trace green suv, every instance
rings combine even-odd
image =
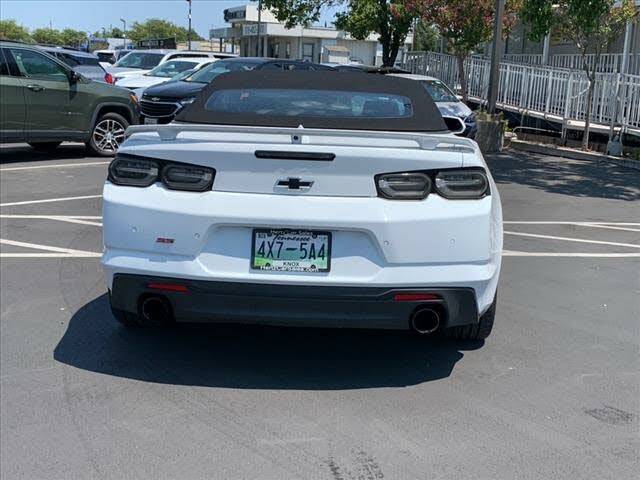
[[[45,150],[54,149],[63,141],[83,141],[91,153],[100,156],[113,156],[123,139],[126,128],[132,123],[136,123],[138,116],[137,97],[129,91],[112,85],[92,81],[80,75],[64,64],[35,46],[9,41],[0,41],[0,143],[25,142],[37,149]]]

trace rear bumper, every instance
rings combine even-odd
[[[409,316],[419,306],[428,303],[444,312],[443,325],[447,327],[477,323],[478,315],[476,296],[473,288],[419,288],[353,287],[319,286],[244,283],[194,280],[129,274],[116,274],[113,279],[111,294],[111,304],[113,308],[133,313],[138,311],[141,297],[148,295],[163,295],[170,301],[176,321],[186,322],[243,323],[316,327],[334,327],[388,329],[409,329]],[[395,301],[394,296],[400,293],[425,293],[438,295],[439,300],[427,302],[421,301]],[[166,291],[148,288],[152,284],[176,284],[186,287],[187,292]]]

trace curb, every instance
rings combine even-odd
[[[510,140],[509,148],[517,150],[548,155],[585,161],[608,162],[624,167],[640,171],[640,161],[626,159],[598,153],[584,152],[564,147],[554,146],[531,142],[515,139]]]

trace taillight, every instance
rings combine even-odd
[[[484,169],[477,167],[470,168],[457,168],[442,170],[434,170],[411,172],[402,172],[376,175],[375,182],[379,196],[387,199],[398,200],[423,200],[431,193],[436,193],[447,199],[479,199],[489,194],[489,181]]]
[[[449,199],[475,199],[484,197],[487,193],[489,185],[488,178],[484,172],[477,170],[467,170],[461,169],[459,170],[452,170],[442,171],[437,174],[435,178],[435,188],[437,193],[442,196]]]
[[[376,184],[380,195],[386,198],[392,199],[419,200],[426,198],[431,189],[431,180],[428,175],[421,173],[394,173],[392,174],[384,174],[376,176]]]
[[[109,179],[113,184],[128,186],[145,187],[149,186],[156,182],[158,178],[159,167],[157,162],[150,160],[146,160],[137,158],[123,157],[116,157],[111,163],[109,167]]]
[[[215,175],[215,170],[211,168],[169,161],[149,159],[133,155],[120,154],[110,163],[108,180],[116,185],[142,187],[147,187],[160,180],[168,189],[190,191],[205,191],[211,189]]]
[[[105,73],[104,79],[105,77],[105,82],[108,84],[114,84],[114,80],[113,76],[109,73]]]
[[[193,191],[203,191],[211,189],[214,173],[212,169],[204,167],[185,165],[176,165],[168,164],[162,168],[162,180],[165,185],[171,189]]]

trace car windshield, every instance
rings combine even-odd
[[[157,66],[164,56],[163,54],[159,53],[131,52],[114,64],[114,67],[118,67],[140,69],[151,69]]]
[[[184,81],[202,83],[208,84],[222,73],[247,71],[252,70],[260,64],[253,62],[243,62],[237,61],[229,62],[219,61],[203,68],[186,79]]]
[[[367,118],[404,118],[413,116],[412,102],[407,97],[393,94],[330,90],[256,88],[232,89],[215,91],[206,102],[205,110],[221,113],[284,117]]]
[[[456,96],[445,84],[440,81],[434,80],[428,80],[420,82],[425,88],[431,97],[435,102],[459,102],[459,100]]]
[[[196,63],[189,61],[170,61],[163,64],[159,65],[145,75],[151,76],[167,78],[171,78],[178,74],[187,70],[193,69],[196,65]]]

